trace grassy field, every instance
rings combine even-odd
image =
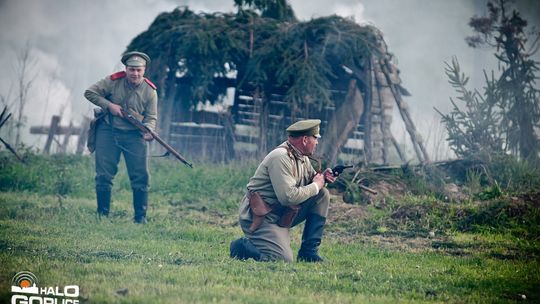
[[[447,202],[434,195],[420,195],[405,191],[401,196],[387,196],[370,204],[345,204],[338,193],[333,197],[328,227],[320,252],[327,260],[321,264],[239,261],[228,258],[228,243],[242,234],[237,224],[237,208],[246,183],[256,164],[249,163],[221,165],[199,164],[192,170],[172,161],[152,160],[152,186],[148,225],[132,224],[131,194],[125,170],[121,169],[115,185],[111,217],[103,220],[96,219],[92,159],[88,157],[29,157],[25,165],[15,163],[7,156],[2,156],[0,179],[0,302],[9,303],[11,279],[18,271],[30,271],[38,277],[40,286],[79,285],[81,290],[80,303],[388,303],[485,303],[540,302],[540,218],[537,201],[504,193],[491,200],[468,199],[462,202]],[[292,245],[295,252],[299,247],[301,226],[294,230]]]

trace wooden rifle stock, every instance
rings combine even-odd
[[[136,127],[143,133],[150,133],[155,140],[164,148],[171,154],[176,157],[176,158],[187,166],[193,168],[192,164],[188,162],[185,158],[172,147],[167,143],[155,132],[146,126],[127,111],[121,108],[121,111],[123,118]]]

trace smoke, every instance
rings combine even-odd
[[[290,4],[295,12],[297,18],[301,20],[307,20],[320,17],[332,15],[337,15],[348,18],[352,18],[359,24],[365,23],[366,19],[364,15],[365,5],[359,1],[349,0],[332,1],[320,0],[305,1],[299,0],[290,0]]]
[[[357,23],[370,23],[382,31],[389,50],[394,56],[394,60],[401,72],[402,85],[413,95],[404,99],[408,103],[410,111],[419,133],[424,140],[429,154],[435,159],[447,158],[452,155],[445,140],[444,126],[440,126],[440,115],[434,111],[434,107],[447,114],[451,109],[450,97],[455,99],[456,93],[449,84],[444,71],[445,62],[450,62],[454,56],[458,59],[463,73],[470,77],[469,89],[482,91],[485,84],[484,71],[499,73],[497,61],[493,54],[494,50],[489,48],[475,49],[468,47],[464,39],[472,34],[472,29],[467,25],[473,15],[487,15],[486,0],[464,0],[454,1],[434,0],[430,1],[420,0],[397,1],[393,0],[347,0],[335,1],[331,4],[324,0],[304,1],[291,1],[294,9],[301,19],[335,14],[345,17],[353,17]],[[519,0],[514,2],[519,12],[528,20],[530,25],[538,30],[540,19],[540,1],[528,0]],[[392,132],[398,141],[412,149],[403,123],[396,109],[392,126]],[[535,56],[536,60],[540,60],[540,51]]]
[[[25,127],[23,138],[26,144],[41,147],[44,141],[45,136],[31,136],[28,131],[30,126],[49,124],[52,115],[62,115],[62,125],[81,123],[82,115],[90,116],[91,105],[83,97],[83,91],[94,82],[121,67],[118,61],[120,55],[133,37],[145,29],[160,12],[175,8],[174,2],[149,0],[135,2],[127,0],[109,1],[104,0],[88,1],[71,1],[53,0],[49,1],[29,0],[5,0],[0,3],[0,26],[3,30],[0,34],[0,64],[6,70],[0,76],[0,93],[11,107],[9,109],[14,115],[17,110],[17,96],[18,86],[16,78],[18,72],[17,57],[29,44],[31,61],[34,63],[28,73],[29,79],[35,77],[28,92],[28,98],[25,114]]]
[[[444,62],[451,60],[452,56],[457,56],[464,67],[464,72],[471,75],[472,83],[477,83],[477,66],[485,63],[482,56],[476,55],[476,51],[466,46],[464,38],[471,33],[467,24],[469,17],[480,13],[472,1],[435,1],[413,0],[404,1],[376,0],[367,0],[361,1],[347,0],[330,5],[323,1],[316,1],[313,5],[298,1],[293,1],[293,7],[297,12],[302,9],[302,18],[308,18],[331,14],[354,18],[357,23],[367,23],[373,25],[381,30],[389,50],[394,56],[393,60],[401,72],[402,85],[410,91],[412,96],[405,99],[419,132],[428,143],[428,153],[447,156],[444,138],[440,134],[437,114],[433,109],[434,105],[443,112],[449,111],[449,97],[455,94],[448,84],[444,72]],[[409,147],[408,152],[412,151],[406,130],[396,109],[392,126],[392,132],[397,140]]]
[[[62,124],[79,123],[83,115],[90,116],[92,105],[82,97],[84,90],[99,79],[122,68],[118,58],[132,39],[147,28],[159,13],[184,5],[195,11],[216,12],[230,12],[234,10],[234,0],[193,0],[189,1],[157,0],[96,0],[92,1],[38,0],[0,0],[0,64],[4,70],[0,75],[0,95],[14,100],[16,88],[16,57],[28,42],[32,48],[31,53],[37,61],[34,70],[38,75],[29,92],[27,111],[27,126],[48,124],[52,115],[62,114]],[[467,24],[470,16],[486,14],[485,0],[428,1],[422,0],[397,1],[393,0],[314,0],[310,1],[290,0],[291,4],[298,18],[302,20],[335,14],[352,18],[359,23],[370,23],[382,30],[390,51],[394,54],[404,85],[414,96],[406,98],[421,133],[425,134],[431,127],[435,115],[434,106],[446,113],[450,108],[449,97],[455,94],[447,82],[444,72],[444,63],[456,56],[460,62],[463,72],[471,76],[471,88],[481,88],[483,83],[482,69],[496,69],[495,60],[492,55],[492,50],[475,50],[465,45],[464,38],[472,33]],[[539,1],[523,0],[516,3],[529,21],[539,22]],[[40,145],[43,138],[25,135],[26,143]],[[404,132],[396,117],[393,130],[397,139],[402,138],[397,132]]]
[[[233,11],[233,1],[208,0],[204,1],[142,0],[137,1],[125,0],[109,1],[105,0],[83,1],[47,0],[0,0],[0,7],[0,55],[0,64],[5,70],[0,75],[0,93],[11,105],[10,110],[14,115],[17,89],[16,79],[17,69],[15,64],[17,55],[21,53],[27,43],[30,45],[32,58],[36,61],[31,72],[37,76],[28,93],[28,101],[25,112],[26,120],[24,139],[27,144],[41,147],[44,141],[44,136],[31,136],[28,131],[29,126],[49,124],[52,115],[62,114],[61,124],[67,125],[71,120],[76,125],[82,121],[83,115],[90,116],[92,106],[83,96],[83,91],[93,83],[107,75],[123,68],[119,61],[120,56],[132,39],[147,28],[159,13],[172,10],[178,6],[186,5],[196,11]]]

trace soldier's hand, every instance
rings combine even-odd
[[[325,183],[325,178],[322,173],[317,173],[313,178],[313,182],[317,184],[320,190],[321,189],[324,187]]]
[[[120,116],[121,117],[123,116],[121,112],[122,107],[116,104],[112,103],[111,102],[108,106],[108,109],[110,113],[116,116]]]
[[[147,132],[143,134],[143,139],[146,141],[152,141],[154,138],[152,134],[148,132]]]
[[[331,183],[335,182],[335,181],[337,178],[338,177],[333,175],[332,169],[328,168],[323,172],[324,177],[326,181],[326,182]]]

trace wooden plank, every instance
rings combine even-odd
[[[56,126],[55,136],[56,135],[77,134],[81,132],[82,131],[81,127],[78,127],[74,126],[70,128],[69,126]],[[32,126],[30,129],[30,133],[33,134],[49,134],[50,132],[50,126]]]
[[[44,149],[44,154],[49,154],[52,143],[54,137],[57,133],[58,125],[60,121],[61,117],[56,115],[54,115],[51,120],[51,124],[49,130],[48,135]]]
[[[198,128],[190,129],[174,127],[171,131],[169,136],[171,137],[185,135],[206,136],[214,137],[219,138],[224,136],[224,129],[214,129]]]
[[[65,154],[66,152],[67,147],[69,143],[69,140],[72,134],[76,134],[74,130],[73,129],[73,124],[74,123],[70,122],[70,130],[69,132],[65,134],[64,139],[62,143],[59,148],[59,152],[62,154]]]

